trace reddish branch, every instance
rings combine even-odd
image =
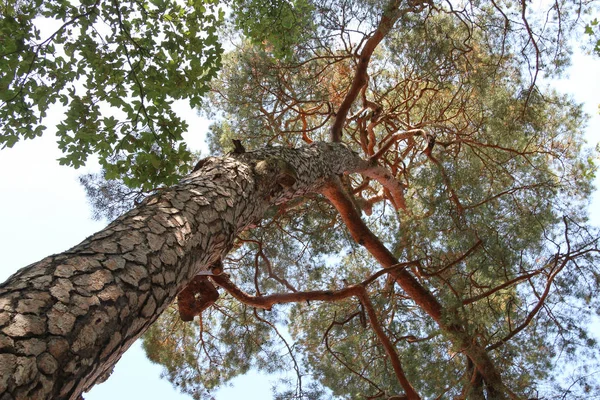
[[[233,284],[226,275],[219,275],[211,277],[215,283],[220,286],[238,300],[253,307],[270,310],[273,305],[294,302],[317,301],[337,301],[351,297],[357,297],[365,309],[370,323],[374,331],[385,350],[400,384],[404,390],[407,400],[418,400],[420,397],[408,380],[405,375],[396,349],[379,322],[374,308],[369,298],[366,288],[368,284],[382,274],[378,273],[360,284],[352,285],[339,290],[311,291],[304,292],[286,293],[263,296],[253,296],[246,293]],[[395,265],[385,271],[391,273],[402,269],[407,265]]]
[[[391,267],[398,264],[398,260],[383,244],[375,234],[373,234],[363,221],[355,208],[351,198],[347,195],[338,181],[332,179],[322,190],[322,192],[334,206],[338,211],[349,230],[354,240],[365,247],[377,260],[384,267]],[[425,288],[406,270],[390,272],[406,293],[422,307],[435,321],[441,321],[442,315],[442,307],[432,294]]]
[[[295,302],[312,301],[335,301],[357,295],[357,290],[356,285],[351,286],[335,291],[328,290],[318,291],[298,292],[277,294],[273,295],[253,296],[248,294],[240,289],[225,275],[220,275],[211,277],[214,282],[221,287],[238,300],[252,307],[271,310],[272,306],[278,304],[282,304]]]
[[[379,323],[373,305],[368,297],[366,289],[363,286],[357,296],[360,300],[365,309],[371,325],[377,336],[384,348],[390,360],[397,378],[405,392],[406,398],[410,400],[415,399],[420,399],[420,397],[414,389],[406,377],[402,368],[399,357],[394,346]]]
[[[407,209],[404,195],[405,185],[395,178],[393,174],[387,169],[378,165],[373,162],[370,166],[359,171],[363,175],[373,179],[377,181],[388,191],[396,211],[400,209],[405,210]]]
[[[413,129],[409,130],[395,133],[388,138],[384,144],[382,144],[378,151],[369,157],[369,161],[373,162],[377,160],[383,156],[390,148],[393,145],[401,140],[407,139],[416,135],[425,135],[425,132],[421,129]]]
[[[351,106],[360,93],[363,88],[367,83],[367,68],[374,50],[391,29],[396,21],[402,14],[399,8],[401,1],[397,0],[393,0],[388,5],[380,21],[376,30],[372,35],[365,43],[358,57],[358,61],[355,74],[350,88],[345,97],[336,115],[336,118],[331,129],[331,141],[336,142],[341,141],[342,131],[344,125]]]
[[[455,345],[471,359],[485,381],[490,394],[502,398],[507,394],[512,397],[516,398],[503,383],[500,375],[491,359],[484,348],[472,337],[466,333],[465,329],[459,324],[457,317],[453,317],[452,310],[445,310],[433,295],[413,277],[406,269],[390,272],[402,289],[448,334]],[[355,208],[352,201],[339,182],[333,178],[321,191],[337,209],[355,241],[365,247],[378,261],[383,267],[390,267],[398,263],[396,258],[370,230],[366,225]]]

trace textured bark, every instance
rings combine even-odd
[[[199,271],[205,270],[223,257],[231,248],[236,235],[261,219],[265,211],[271,206],[318,189],[331,176],[359,170],[365,167],[365,162],[341,144],[317,143],[301,149],[268,148],[260,151],[206,159],[200,168],[175,186],[148,198],[138,207],[114,221],[107,227],[66,252],[48,257],[20,270],[0,286],[0,399],[76,399],[95,384],[104,380],[122,354],[155,320]]]

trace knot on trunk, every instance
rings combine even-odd
[[[197,275],[192,280],[177,296],[178,309],[182,321],[192,321],[195,316],[199,315],[207,308],[213,304],[219,298],[219,294],[217,290],[209,280],[207,276]]]
[[[254,167],[254,170],[257,176],[257,180],[259,185],[264,187],[266,193],[268,198],[274,197],[281,192],[292,187],[297,182],[297,175],[295,170],[290,163],[282,158],[275,156],[270,156],[263,160],[258,161]]]

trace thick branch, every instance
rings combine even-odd
[[[325,290],[301,292],[285,293],[261,296],[253,296],[246,293],[240,289],[225,275],[211,276],[211,278],[215,283],[224,289],[235,298],[243,303],[256,308],[271,310],[273,305],[308,301],[336,301],[358,295],[359,286],[351,286],[335,291],[329,290]]]
[[[338,181],[334,179],[322,188],[322,192],[336,208],[350,232],[356,242],[364,246],[377,260],[384,267],[391,267],[399,263],[396,258],[370,230],[362,220],[354,207],[353,202],[345,192]],[[406,270],[392,272],[392,275],[397,281],[404,291],[432,317],[436,321],[441,321],[442,315],[442,307],[435,297],[425,288]]]
[[[331,129],[331,141],[337,142],[341,141],[342,131],[349,111],[353,103],[360,93],[361,89],[367,84],[367,69],[372,55],[375,49],[382,40],[389,32],[400,15],[399,8],[401,2],[398,0],[393,0],[388,5],[380,20],[378,27],[371,37],[367,40],[360,54],[354,77],[350,88],[337,112],[335,121]]]
[[[371,325],[380,342],[384,348],[393,368],[397,378],[405,392],[408,400],[417,400],[421,398],[414,389],[406,377],[404,372],[397,352],[393,344],[389,338],[385,333],[379,322],[374,308],[368,296],[365,286],[376,278],[371,277],[361,284],[349,286],[339,290],[314,291],[287,293],[264,296],[253,296],[244,292],[231,282],[226,275],[218,275],[211,277],[215,282],[238,300],[253,307],[266,309],[270,310],[273,305],[294,302],[317,301],[338,301],[350,297],[357,297],[365,309]],[[387,271],[392,272],[399,269],[395,266]]]
[[[400,362],[400,359],[393,344],[385,333],[379,322],[374,308],[367,294],[367,293],[363,286],[358,296],[365,309],[371,325],[377,336],[384,348],[392,365],[397,378],[405,392],[406,396],[408,400],[417,400],[421,398],[414,389],[406,377]]]
[[[504,399],[506,393],[512,396],[503,383],[500,375],[485,349],[466,333],[464,328],[458,324],[457,319],[447,312],[432,294],[415,279],[408,271],[404,269],[391,274],[400,286],[426,313],[436,321],[442,330],[449,334],[455,346],[459,347],[474,363],[485,381],[489,391]],[[330,201],[335,206],[356,242],[364,246],[378,261],[382,266],[387,267],[397,264],[397,259],[370,230],[366,225],[354,207],[351,200],[345,192],[338,181],[333,180],[323,187],[322,192]]]
[[[402,140],[407,139],[416,135],[421,135],[425,136],[425,132],[421,129],[412,129],[407,131],[397,132],[390,136],[388,140],[383,144],[380,147],[376,153],[370,156],[369,161],[373,162],[377,160],[383,156],[389,149],[393,145],[398,142]]]
[[[395,178],[389,170],[378,165],[375,164],[371,166],[360,170],[359,172],[363,175],[371,178],[379,182],[384,188],[388,190],[391,197],[391,199],[396,210],[406,210],[406,203],[404,195],[405,185]]]

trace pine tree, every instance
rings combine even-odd
[[[550,10],[530,10],[527,3],[494,2],[459,5],[417,1],[277,1],[234,1],[228,18],[196,1],[188,11],[175,3],[152,3],[134,11],[103,2],[81,5],[85,11],[48,6],[47,16],[57,14],[66,21],[55,42],[73,57],[73,42],[83,46],[68,66],[83,65],[53,78],[63,63],[50,46],[53,40],[35,48],[29,29],[36,11],[21,3],[4,12],[3,29],[20,26],[3,45],[6,93],[2,99],[3,142],[7,145],[38,130],[29,99],[43,112],[50,101],[63,100],[71,104],[59,141],[67,153],[64,161],[78,166],[92,153],[100,153],[103,175],[83,179],[100,212],[112,213],[128,190],[145,190],[134,208],[71,250],[23,268],[0,287],[0,392],[7,398],[75,398],[105,378],[122,353],[146,331],[145,347],[150,358],[165,365],[169,380],[197,398],[210,397],[210,390],[253,367],[272,372],[291,364],[297,375],[295,386],[280,385],[279,398],[454,398],[491,399],[540,397],[566,393],[582,396],[597,389],[584,368],[573,381],[563,382],[556,362],[592,362],[597,345],[584,322],[598,307],[597,233],[588,224],[585,208],[595,171],[592,154],[585,150],[581,132],[586,117],[572,100],[539,85],[540,74],[558,73],[569,60],[565,40],[582,10],[570,3],[555,4]],[[215,157],[204,158],[177,185],[171,183],[190,166],[191,154],[179,143],[182,127],[169,109],[171,98],[187,97],[215,120],[208,139]],[[113,24],[105,49],[91,51],[95,36],[69,36],[68,26],[80,23],[80,33],[91,31],[97,17]],[[100,101],[125,111],[126,123],[100,114]],[[217,36],[229,36],[237,44],[221,59]],[[86,96],[76,93],[76,77],[87,78]],[[43,104],[51,79],[62,82]],[[106,90],[98,77],[113,78],[114,89]],[[51,64],[36,62],[42,54]],[[18,117],[26,122],[14,130]],[[169,307],[177,297],[178,310]]]

